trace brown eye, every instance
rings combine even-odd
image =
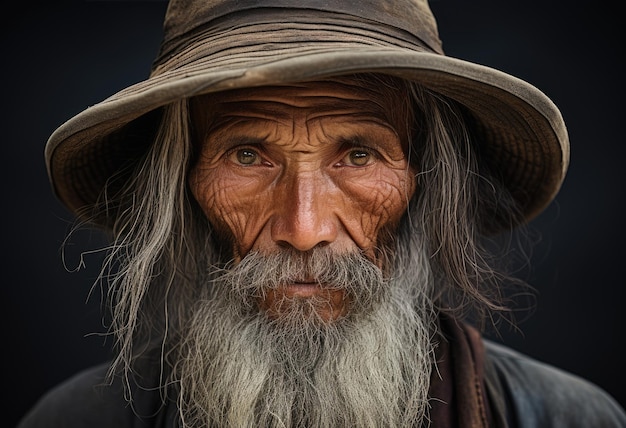
[[[361,150],[353,150],[347,155],[348,164],[356,166],[364,166],[370,163],[372,156],[369,152]]]
[[[235,152],[235,155],[237,162],[243,165],[252,165],[257,163],[259,156],[255,151],[248,149],[240,149]]]

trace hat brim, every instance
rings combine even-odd
[[[193,63],[159,74],[129,87],[78,114],[59,127],[50,137],[45,148],[45,159],[51,184],[57,197],[71,212],[78,213],[95,202],[106,181],[119,170],[122,159],[136,156],[150,144],[151,130],[156,129],[159,116],[150,113],[174,101],[199,95],[233,89],[295,82],[356,73],[384,73],[417,82],[430,90],[455,100],[466,107],[475,120],[480,134],[480,143],[487,160],[500,175],[503,183],[511,192],[526,221],[531,220],[551,202],[561,187],[569,162],[569,142],[566,128],[559,110],[545,94],[527,82],[492,68],[439,54],[402,49],[369,48],[320,51],[273,59],[250,66],[200,67]]]

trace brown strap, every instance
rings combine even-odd
[[[437,359],[431,379],[430,395],[431,399],[431,408],[430,415],[433,427],[481,428],[486,427],[494,427],[485,388],[484,367],[484,348],[480,333],[475,328],[443,315],[440,320],[442,335],[437,351]]]

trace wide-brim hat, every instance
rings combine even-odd
[[[380,0],[338,1],[308,0],[226,1],[171,0],[167,8],[161,49],[149,77],[86,109],[60,126],[50,137],[45,148],[45,159],[54,193],[67,208],[78,215],[94,204],[109,179],[137,161],[153,141],[163,106],[180,99],[232,89],[270,85],[358,73],[383,73],[414,81],[463,105],[467,111],[484,160],[510,191],[526,221],[535,217],[554,199],[564,179],[569,160],[569,143],[566,128],[559,110],[547,96],[531,84],[490,67],[447,56],[443,52],[436,23],[426,0]],[[105,219],[94,221],[105,227]]]

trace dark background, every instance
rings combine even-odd
[[[616,12],[603,4],[593,9],[588,2],[554,1],[434,1],[430,3],[437,17],[446,54],[493,66],[531,82],[550,96],[561,109],[569,129],[572,148],[570,170],[558,198],[530,225],[543,237],[533,256],[533,268],[526,277],[539,292],[535,313],[520,325],[522,334],[504,327],[502,341],[517,349],[593,381],[611,393],[623,406],[626,402],[623,370],[626,312],[623,307],[625,295],[626,234],[623,223],[625,154],[622,57],[623,28]],[[2,141],[3,224],[4,234],[2,304],[4,382],[3,419],[11,426],[49,388],[79,370],[106,359],[111,340],[91,333],[104,331],[99,314],[99,293],[87,299],[101,258],[98,254],[85,256],[86,268],[72,274],[63,267],[60,248],[72,218],[50,192],[42,153],[47,137],[56,127],[82,109],[147,76],[158,47],[166,1],[79,1],[45,6],[22,2],[14,14],[5,13],[0,31],[2,43]],[[68,268],[75,268],[90,233],[77,236],[68,252]]]

